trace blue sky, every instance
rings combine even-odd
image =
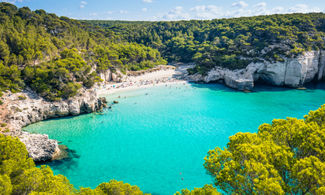
[[[34,10],[39,9],[43,9],[48,12],[56,14],[60,16],[66,16],[77,19],[92,19],[115,20],[178,20],[201,19],[226,18],[232,17],[247,16],[266,14],[299,12],[303,13],[310,12],[325,12],[325,0],[247,0],[243,1],[229,0],[143,0],[0,0],[13,3],[19,7],[27,6]]]

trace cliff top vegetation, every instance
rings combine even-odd
[[[312,13],[308,14],[280,14],[263,16],[245,17],[225,19],[162,22],[137,22],[115,21],[82,21],[82,22],[105,28],[108,32],[112,31],[121,36],[126,41],[140,43],[159,50],[164,58],[171,62],[194,62],[198,65],[192,72],[197,72],[204,73],[216,66],[219,66],[231,69],[236,69],[245,68],[250,62],[266,61],[271,62],[282,61],[286,58],[294,57],[306,51],[317,50],[324,49],[325,31],[325,13]]]

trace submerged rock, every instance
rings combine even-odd
[[[108,103],[105,97],[99,97],[98,99],[97,108],[96,106],[96,111],[102,111],[103,109],[108,107],[107,103]]]
[[[59,145],[58,148],[59,146],[60,153],[58,155],[54,155],[51,160],[60,160],[64,159],[69,158],[69,150],[67,146],[65,145]]]

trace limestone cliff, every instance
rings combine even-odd
[[[104,86],[95,86],[91,89],[81,89],[76,96],[67,100],[52,102],[47,101],[31,90],[27,90],[17,93],[6,92],[1,98],[5,105],[0,105],[0,109],[3,110],[0,114],[0,123],[6,123],[10,131],[1,133],[19,137],[21,141],[25,144],[30,156],[36,161],[46,161],[55,158],[60,152],[58,141],[49,139],[47,135],[31,134],[21,131],[22,128],[30,124],[47,119],[67,116],[71,116],[98,111],[106,107],[106,98],[98,98],[97,89],[98,89]],[[113,71],[108,70],[99,74],[103,82],[100,84],[104,84],[108,82],[122,82],[127,80],[128,76],[123,74],[120,70]],[[170,66],[157,66],[155,68],[143,71],[129,72],[130,76],[145,74],[145,73],[174,68]],[[96,66],[92,68],[96,71]]]
[[[92,89],[88,90],[82,89],[77,96],[67,100],[52,102],[47,101],[30,90],[25,90],[19,93],[7,93],[2,97],[6,103],[6,113],[2,120],[7,124],[11,131],[6,133],[13,136],[18,136],[23,143],[25,144],[30,156],[36,161],[43,161],[50,160],[60,152],[57,141],[49,139],[47,135],[29,134],[21,131],[21,128],[30,124],[47,119],[72,115],[76,115],[98,111],[102,109],[106,106],[106,99],[97,97],[96,89]]]
[[[325,51],[324,50],[320,51],[316,51],[306,52],[296,58],[288,58],[281,62],[277,62],[273,63],[267,62],[252,63],[248,65],[245,69],[235,70],[230,70],[225,68],[217,67],[208,72],[205,76],[197,74],[193,75],[189,75],[188,78],[193,81],[197,81],[212,82],[222,80],[228,86],[240,90],[249,90],[253,89],[254,85],[257,81],[262,81],[269,84],[277,86],[298,87],[302,86],[306,83],[310,82],[314,80],[320,80],[324,79],[325,75]]]

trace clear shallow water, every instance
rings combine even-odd
[[[211,177],[207,175],[203,166],[205,156],[209,149],[226,146],[228,137],[238,132],[256,132],[259,125],[263,123],[270,123],[273,118],[284,118],[288,116],[301,118],[311,110],[315,110],[325,103],[325,95],[324,84],[317,86],[321,88],[302,90],[292,90],[262,86],[258,87],[254,93],[246,93],[234,91],[218,84],[212,85],[199,84],[187,85],[178,84],[167,87],[163,86],[126,92],[116,95],[108,96],[109,101],[118,100],[119,104],[113,106],[112,110],[107,110],[102,114],[91,114],[74,117],[45,121],[28,126],[25,130],[37,133],[47,134],[52,138],[60,141],[76,152],[76,158],[66,161],[58,161],[49,163],[55,174],[64,174],[75,187],[82,186],[95,188],[99,183],[106,182],[112,179],[120,180],[138,186],[145,192],[156,194],[171,194],[183,188],[201,187],[205,184],[213,182]],[[120,94],[121,98],[117,98]]]

